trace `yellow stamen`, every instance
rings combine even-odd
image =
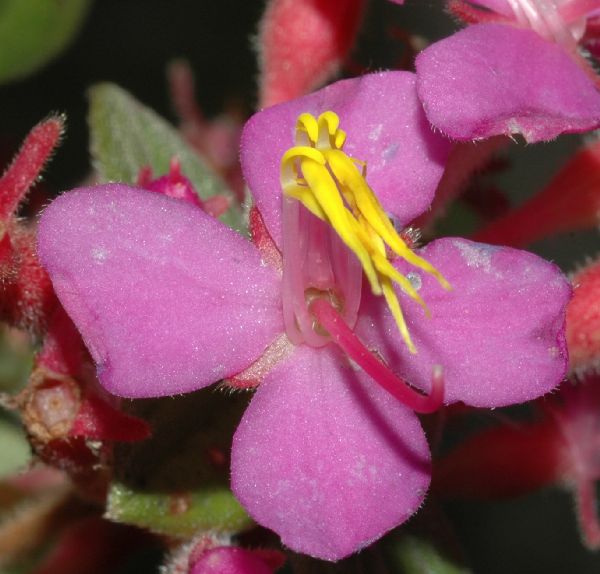
[[[366,163],[347,155],[342,149],[346,139],[346,133],[339,128],[339,117],[333,111],[326,111],[317,118],[308,113],[301,114],[297,121],[297,145],[291,148],[283,155],[281,165],[281,185],[285,194],[298,200],[314,215],[330,224],[345,244],[355,253],[361,264],[374,294],[383,295],[399,329],[401,335],[411,353],[416,353],[416,349],[411,339],[393,283],[397,284],[404,293],[420,305],[429,317],[429,309],[409,280],[392,265],[387,255],[386,246],[394,253],[416,267],[434,276],[444,289],[451,289],[450,285],[435,267],[412,251],[398,234],[366,180]]]

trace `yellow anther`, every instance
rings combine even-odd
[[[307,146],[295,146],[285,152],[282,158],[282,165],[299,158],[308,158],[322,165],[326,165],[326,160],[322,152],[314,148]]]
[[[284,192],[286,196],[299,200],[313,215],[324,221],[328,221],[325,213],[320,206],[311,190],[307,186],[292,185],[284,186]]]
[[[348,247],[352,250],[359,259],[374,292],[381,293],[377,276],[372,259],[364,245],[359,240],[353,229],[351,218],[352,214],[346,209],[335,182],[326,167],[309,160],[303,160],[300,165],[308,185],[326,216],[329,223]]]
[[[312,114],[307,113],[303,113],[298,117],[296,130],[304,131],[307,135],[310,143],[314,145],[317,141],[319,136],[319,129],[317,121]]]
[[[392,283],[389,279],[385,279],[382,283],[382,290],[387,304],[398,327],[399,331],[409,350],[412,354],[416,354],[416,348],[410,336],[399,302],[393,287]]]
[[[347,135],[345,131],[341,130],[338,129],[334,137],[334,144],[337,149],[341,149],[344,145],[346,138]]]
[[[301,114],[297,121],[297,144],[283,155],[281,165],[281,184],[285,195],[297,199],[314,215],[330,224],[342,240],[354,253],[360,262],[374,294],[383,295],[409,351],[415,353],[416,349],[410,336],[394,286],[394,282],[409,297],[419,304],[429,316],[429,309],[411,282],[394,267],[387,256],[387,248],[414,266],[435,277],[446,290],[451,286],[436,268],[411,250],[397,232],[374,193],[366,182],[366,163],[347,155],[342,149],[346,139],[346,133],[339,128],[339,117],[333,111],[326,111],[317,118],[308,113]]]
[[[340,121],[338,115],[331,111],[326,111],[321,114],[318,119],[317,122],[320,128],[324,126],[330,136],[334,136],[338,129]]]

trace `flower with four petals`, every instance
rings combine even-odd
[[[571,289],[557,267],[529,253],[455,238],[438,239],[417,250],[398,232],[429,207],[447,158],[450,144],[432,131],[420,105],[412,73],[388,72],[341,81],[312,94],[259,112],[246,125],[242,139],[242,168],[255,203],[254,222],[265,222],[252,243],[191,204],[119,184],[80,188],[58,198],[45,210],[39,225],[39,255],[64,306],[80,330],[98,366],[98,379],[114,395],[141,398],[189,392],[228,378],[234,386],[257,386],[233,440],[231,470],[233,491],[256,522],[274,530],[293,550],[334,561],[362,548],[411,516],[422,503],[430,481],[430,453],[416,411],[426,411],[443,402],[495,407],[525,401],[549,391],[562,379],[566,368],[564,316]]]

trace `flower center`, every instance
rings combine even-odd
[[[390,252],[435,277],[444,288],[450,289],[450,285],[430,263],[414,253],[399,235],[366,181],[366,163],[347,155],[342,149],[346,139],[346,133],[339,128],[339,118],[333,111],[326,111],[317,118],[307,112],[298,116],[296,128],[296,145],[283,154],[281,165],[281,183],[283,191],[283,293],[286,330],[292,342],[320,346],[328,343],[328,339],[316,323],[308,308],[315,298],[328,298],[345,319],[349,327],[354,326],[360,301],[361,268],[367,278],[374,295],[383,295],[408,349],[415,354],[416,349],[412,341],[394,287],[394,283],[428,313],[427,306],[409,280],[392,265],[388,256]]]

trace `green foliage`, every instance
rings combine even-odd
[[[251,523],[244,510],[226,487],[218,487],[206,488],[194,493],[178,494],[153,493],[136,492],[120,484],[116,484],[111,488],[107,510],[107,516],[112,519],[147,528],[153,531],[179,537],[189,537],[202,531],[236,532],[248,527]]]
[[[186,396],[135,402],[133,408],[136,415],[144,417],[151,425],[154,438],[137,444],[119,446],[115,459],[116,479],[109,493],[107,515],[110,519],[143,527],[159,533],[180,537],[188,537],[204,531],[234,533],[242,531],[253,524],[228,488],[229,466],[228,455],[233,434],[247,402],[243,396],[229,396],[210,388]]]
[[[23,339],[18,332],[3,328],[0,332],[0,392],[15,393],[22,389],[26,384],[32,368],[33,350],[26,340]]]
[[[90,5],[91,0],[0,0],[0,84],[24,77],[36,71],[62,52],[74,37],[80,28]]]
[[[431,543],[423,539],[412,536],[402,536],[393,547],[393,551],[397,563],[401,566],[403,574],[471,574],[469,569],[459,566],[455,562],[444,555]]]
[[[142,167],[150,166],[157,177],[168,172],[171,158],[176,156],[181,164],[183,174],[190,179],[202,200],[215,195],[233,196],[222,180],[195,151],[191,149],[172,126],[153,111],[139,102],[124,90],[114,84],[104,83],[93,86],[89,92],[90,105],[89,118],[91,137],[90,147],[97,171],[103,181],[118,181],[134,184]],[[220,218],[224,223],[237,230],[244,228],[240,209],[232,201],[232,207]]]
[[[0,478],[7,476],[16,472],[27,464],[31,457],[29,445],[21,429],[9,421],[4,419],[0,414]]]

